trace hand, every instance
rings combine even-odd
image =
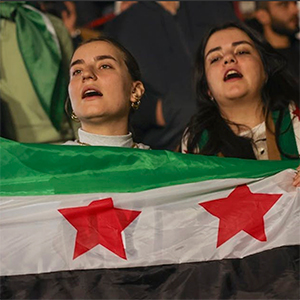
[[[296,170],[297,173],[296,174],[293,181],[293,186],[298,187],[300,187],[300,166],[298,166],[298,168]]]

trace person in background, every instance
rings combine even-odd
[[[203,40],[198,50],[195,68],[195,79],[198,104],[198,111],[192,118],[186,130],[182,140],[181,149],[182,153],[189,153],[248,159],[269,160],[292,159],[299,159],[300,147],[300,122],[298,88],[293,78],[284,67],[284,59],[267,43],[263,37],[242,23],[228,23],[211,29],[211,30]]]
[[[21,142],[38,143],[59,143],[74,137],[73,129],[68,122],[64,110],[64,103],[67,95],[68,63],[73,51],[72,41],[62,21],[51,14],[45,14],[33,6],[22,2],[9,1],[0,3],[0,79],[1,101],[1,136]]]
[[[255,17],[261,25],[264,36],[269,43],[280,53],[287,59],[289,69],[298,81],[299,82],[299,41],[296,37],[296,35],[299,31],[299,10],[296,1],[255,1]]]
[[[65,145],[111,146],[132,148],[149,149],[149,147],[143,144],[134,142],[132,134],[130,131],[129,119],[131,111],[138,109],[144,89],[138,64],[129,51],[116,41],[107,37],[101,37],[86,41],[76,49],[71,60],[70,69],[69,95],[70,99],[67,110],[72,109],[71,118],[76,121],[80,122],[81,126],[78,131],[78,139],[74,141],[67,141]]]
[[[114,12],[115,16],[119,15],[120,14],[130,7],[132,5],[138,3],[138,1],[115,1],[114,4]]]
[[[186,124],[197,108],[192,90],[192,69],[196,47],[206,28],[221,21],[236,19],[232,4],[227,1],[214,2],[204,1],[141,1],[132,5],[105,25],[104,32],[112,36],[124,45],[135,56],[141,67],[146,91],[139,113],[134,116],[132,121],[138,140],[151,146],[152,149],[175,150],[179,142]]]
[[[56,16],[62,20],[70,35],[71,36],[74,48],[77,48],[83,41],[100,36],[100,31],[92,29],[85,27],[82,23],[81,17],[91,13],[92,10],[94,15],[95,14],[99,13],[99,8],[92,6],[95,3],[91,2],[84,2],[85,8],[81,7],[83,3],[79,2],[67,1],[45,1],[43,2],[37,2],[38,5],[43,12],[47,12],[52,14]],[[78,16],[78,10],[80,11]]]

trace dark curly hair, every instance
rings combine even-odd
[[[294,158],[294,156],[284,152],[281,148],[278,141],[280,129],[284,112],[292,102],[299,102],[299,89],[296,81],[289,72],[286,67],[286,60],[265,40],[263,36],[242,22],[229,22],[213,28],[208,32],[202,41],[198,49],[195,62],[194,83],[198,107],[198,111],[190,120],[185,136],[187,137],[187,149],[189,153],[194,153],[198,146],[199,142],[203,136],[204,132],[207,138],[205,145],[200,150],[200,154],[209,155],[215,155],[221,152],[224,156],[229,157],[255,159],[255,155],[252,148],[252,139],[236,135],[232,130],[229,125],[243,126],[243,124],[235,124],[227,120],[222,117],[217,103],[211,100],[208,94],[208,86],[204,64],[204,53],[207,42],[211,35],[218,31],[230,28],[238,28],[247,34],[253,42],[261,58],[268,79],[261,90],[264,112],[267,117],[273,111],[279,111],[279,116],[275,126],[275,133],[277,146],[281,154],[289,158]]]

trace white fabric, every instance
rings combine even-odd
[[[132,137],[132,133],[128,133],[127,135],[117,136],[108,136],[89,133],[84,131],[80,128],[78,131],[78,134],[79,140],[65,142],[64,145],[81,145],[102,146],[123,147],[129,148],[150,149],[150,147],[141,143],[134,143]]]
[[[85,194],[17,197],[13,196],[2,197],[0,213],[0,272],[2,276],[9,275],[40,273],[66,270],[108,268],[121,268],[190,262],[217,260],[229,258],[240,258],[266,250],[281,246],[299,244],[300,212],[300,189],[292,186],[294,170],[289,169],[265,179],[237,179],[213,180],[154,189],[133,193],[97,193]],[[140,211],[139,216],[126,228],[122,232],[122,237],[125,248],[127,259],[122,259],[100,244],[73,260],[73,254],[77,231],[59,212],[58,209],[83,206],[87,206],[94,200],[112,198],[114,208]],[[237,185],[247,184],[251,193],[282,194],[277,202],[264,216],[264,225],[267,241],[259,241],[242,230],[219,247],[216,246],[219,226],[219,219],[208,212],[198,204],[208,201],[227,197]]]
[[[268,152],[266,136],[266,131],[265,122],[262,122],[250,130],[242,133],[239,135],[242,136],[252,137],[253,141],[254,141],[253,150],[255,155],[258,160],[268,160]]]

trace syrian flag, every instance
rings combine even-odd
[[[299,299],[300,189],[293,187],[292,182],[299,161],[258,161],[202,156],[161,151],[107,147],[89,147],[33,144],[23,144],[1,139],[1,176],[0,245],[1,299]]]

